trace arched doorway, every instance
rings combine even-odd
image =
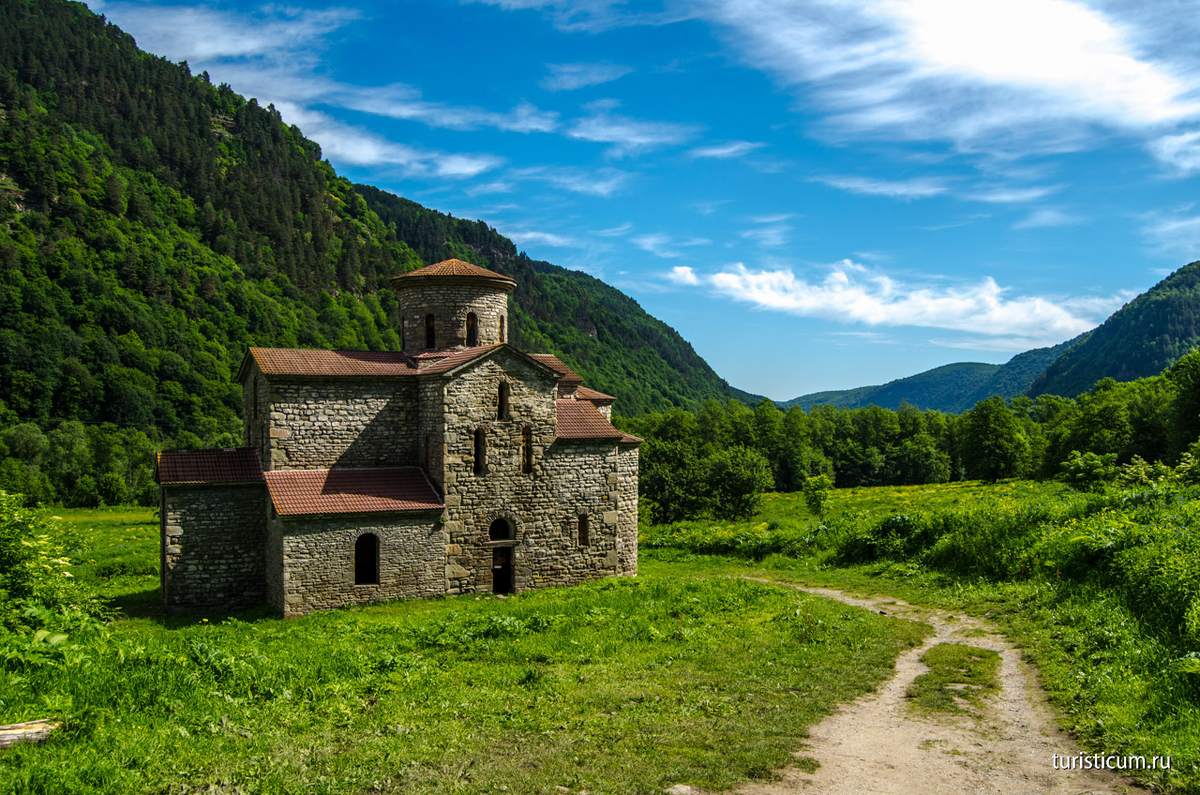
[[[356,539],[354,560],[356,585],[379,585],[379,537],[371,532],[360,536]]]
[[[499,594],[513,593],[514,587],[513,564],[514,554],[514,546],[506,545],[493,547],[492,576],[493,592]],[[493,542],[515,541],[515,526],[508,518],[500,517],[494,520],[489,527],[489,540]]]

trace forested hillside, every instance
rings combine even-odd
[[[825,404],[840,408],[861,408],[871,405],[894,410],[906,402],[918,408],[954,413],[964,412],[981,400],[996,395],[1009,399],[1022,395],[1038,375],[1064,351],[1077,342],[1078,338],[1053,347],[1036,349],[1019,354],[1003,365],[979,363],[954,363],[880,385],[805,395],[782,404],[783,409],[795,404],[807,410],[817,405]]]
[[[376,349],[398,349],[396,303],[386,283],[391,276],[452,254],[509,273],[523,285],[514,302],[514,331],[523,345],[561,355],[597,388],[617,395],[626,414],[731,396],[731,391],[675,332],[643,312],[634,301],[590,277],[528,260],[486,224],[463,222],[340,178],[321,157],[320,148],[275,112],[164,59],[141,52],[130,37],[80,5],[62,0],[2,1],[0,14],[0,430],[7,428],[0,454],[0,488],[83,504],[107,489],[106,501],[147,490],[154,447],[228,446],[240,442],[240,391],[232,377],[248,345]]]
[[[1200,343],[1200,262],[1193,262],[1175,272],[1116,312],[1100,326],[1059,357],[1030,387],[1029,395],[1054,394],[1072,397],[1084,392],[1100,379],[1109,377],[1119,381],[1129,381],[1155,374],[1170,366]]]

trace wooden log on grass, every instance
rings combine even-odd
[[[40,742],[46,739],[52,732],[61,727],[61,722],[44,719],[22,723],[0,726],[0,748],[5,748],[23,742]]]

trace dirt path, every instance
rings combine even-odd
[[[856,598],[830,589],[794,587],[856,606],[931,624],[935,631],[922,647],[905,652],[897,659],[895,676],[877,691],[843,707],[812,728],[809,742],[796,755],[816,759],[821,766],[812,774],[790,766],[780,782],[748,785],[736,791],[742,795],[867,795],[876,793],[926,795],[993,793],[1000,795],[1069,795],[1141,792],[1116,774],[1096,771],[1053,769],[1052,755],[1068,756],[1080,753],[1077,745],[1057,727],[1031,667],[1022,660],[1020,652],[984,622],[969,617],[916,607],[891,598]],[[909,684],[927,668],[917,659],[932,645],[948,642],[963,643],[997,651],[1001,656],[1001,691],[987,700],[982,715],[928,715],[916,712],[903,696]]]

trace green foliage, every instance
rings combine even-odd
[[[832,481],[828,475],[822,474],[806,478],[802,491],[805,503],[810,513],[822,519],[825,517],[829,500],[829,492],[833,485]]]
[[[964,467],[969,478],[993,481],[1021,474],[1027,465],[1030,448],[1028,440],[1018,420],[1000,397],[992,397],[979,403],[963,417],[961,442]]]
[[[710,490],[711,510],[714,516],[720,519],[747,519],[757,511],[761,504],[763,492],[772,489],[774,482],[768,462],[761,454],[745,447],[735,445],[718,451],[706,460],[708,485]]]
[[[968,711],[958,702],[963,701],[978,707],[986,696],[998,690],[1000,657],[996,651],[955,643],[938,643],[919,658],[929,669],[910,684],[905,695],[920,707],[930,710],[957,713]]]
[[[1054,394],[1073,397],[1091,389],[1096,382],[1106,377],[1125,382],[1155,375],[1172,365],[1200,343],[1200,263],[1192,263],[1176,271],[1117,311],[1100,326],[1079,340],[1050,365],[1030,386],[1029,395]]]
[[[1067,460],[1062,464],[1059,478],[1064,482],[1081,491],[1094,491],[1100,489],[1117,478],[1116,453],[1100,455],[1092,452],[1082,453],[1073,450]]]

